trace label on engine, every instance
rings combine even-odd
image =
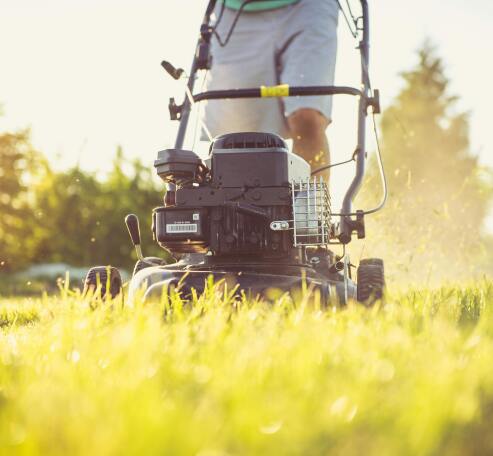
[[[182,224],[166,224],[166,232],[169,233],[197,233],[198,231],[198,224],[192,223],[186,223]]]

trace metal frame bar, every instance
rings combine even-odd
[[[369,19],[368,4],[367,0],[360,0],[362,11],[362,19],[363,23],[362,28],[363,35],[359,45],[361,61],[361,83],[363,95],[360,99],[359,103],[357,140],[356,157],[356,170],[355,175],[351,183],[346,192],[341,209],[341,214],[348,214],[352,212],[352,203],[358,192],[362,184],[365,171],[366,149],[366,127],[367,105],[368,94],[370,90],[369,75]],[[352,228],[350,223],[351,218],[345,215],[341,216],[340,237],[341,242],[346,243],[351,241]]]
[[[195,84],[198,67],[198,49],[203,40],[202,30],[210,28],[210,19],[215,7],[217,0],[209,0],[209,2],[201,24],[201,34],[198,40],[191,66],[187,87],[191,94]],[[191,102],[186,95],[181,109],[181,114],[179,126],[175,143],[175,149],[182,149],[188,125],[191,108]]]
[[[342,94],[362,97],[364,93],[360,90],[352,87],[342,86],[293,86],[289,88],[289,94],[284,96],[317,96]],[[243,98],[262,98],[261,88],[247,88],[245,89],[232,89],[208,91],[196,94],[193,96],[194,102],[198,102],[206,100],[238,99]]]

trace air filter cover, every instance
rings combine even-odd
[[[173,149],[167,149],[158,152],[158,158],[153,162],[158,175],[166,182],[176,183],[195,182],[199,183],[202,181],[207,169],[203,162],[195,152],[189,150]]]

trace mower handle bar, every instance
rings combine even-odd
[[[353,87],[339,86],[274,86],[272,87],[249,88],[218,90],[207,91],[192,95],[194,102],[199,102],[207,100],[237,99],[252,98],[283,97],[300,96],[317,96],[342,94],[356,96],[364,96],[362,91]]]

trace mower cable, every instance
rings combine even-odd
[[[209,140],[211,142],[213,138],[211,133],[207,126],[200,115],[200,112],[197,112],[197,119],[195,127],[193,143],[194,147],[195,146],[197,130],[197,122],[200,122],[201,126],[203,129]],[[193,95],[188,86],[187,84],[185,87],[185,92],[188,99],[192,107],[196,104],[194,100]],[[202,87],[204,86],[207,74],[207,71],[202,82]]]
[[[221,22],[225,9],[225,1],[224,1],[222,2],[221,3],[221,8],[219,14],[215,23],[213,27],[214,32]]]
[[[199,122],[203,131],[207,136],[209,141],[212,141],[213,139],[212,135],[205,122],[202,117],[201,112],[202,104],[200,104],[196,112],[196,119],[194,129],[194,133],[192,146],[192,150],[194,150],[197,138],[197,134],[199,129]],[[187,84],[186,86],[186,95],[189,100],[192,107],[195,105],[193,95],[189,89]],[[204,85],[205,87],[208,71],[206,70],[203,77],[200,91],[203,91]]]
[[[312,176],[328,169],[353,162],[356,160],[357,151],[355,151],[350,159],[340,162],[323,166],[312,171],[311,174]]]
[[[348,7],[350,15],[354,25],[355,29],[353,29],[353,27],[350,23],[350,21],[348,17],[339,0],[336,0],[339,8],[343,15],[349,30],[349,31],[355,40],[358,36],[357,21],[352,13],[348,0],[346,0],[346,3]]]
[[[355,26],[357,27],[358,21],[359,18],[355,18],[355,17],[352,11],[349,0],[346,0],[346,4],[350,15],[352,19]]]
[[[381,154],[380,142],[376,125],[375,117],[375,113],[372,113],[372,119],[373,127],[377,148],[377,152],[376,156],[380,175],[383,194],[380,203],[374,208],[370,210],[364,211],[364,214],[371,214],[377,212],[382,209],[385,205],[388,197],[388,191],[387,180]]]
[[[212,32],[216,38],[218,42],[221,47],[225,47],[228,43],[233,33],[239,19],[244,9],[248,4],[256,2],[268,1],[270,0],[245,0],[241,5],[237,12],[228,32],[224,41],[223,41],[216,29],[219,24],[221,19],[224,11],[224,2],[217,22],[212,29]]]
[[[375,213],[381,210],[385,206],[388,196],[388,190],[387,181],[382,159],[380,143],[378,133],[376,126],[375,115],[376,114],[372,113],[372,117],[373,127],[377,148],[376,154],[378,167],[382,185],[383,195],[381,200],[379,204],[375,207],[371,209],[356,212],[346,213],[332,213],[329,215],[344,217],[363,215],[367,215]]]

